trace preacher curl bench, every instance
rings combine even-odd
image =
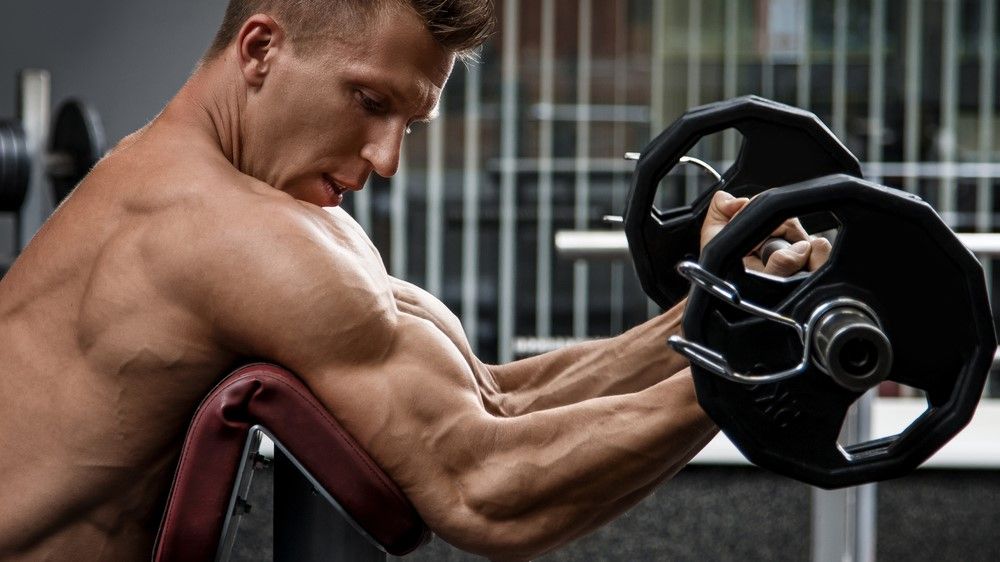
[[[257,448],[263,434],[275,443],[275,560],[385,560],[385,553],[403,556],[430,540],[430,531],[396,484],[386,475],[318,401],[295,375],[272,364],[251,364],[230,374],[204,399],[193,418],[183,446],[154,551],[155,562],[213,560],[229,560],[241,515],[246,512],[246,496],[255,463],[261,461]]]

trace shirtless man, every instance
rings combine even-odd
[[[620,336],[501,366],[485,365],[474,356],[455,315],[427,293],[389,275],[364,231],[338,205],[347,191],[360,190],[370,173],[393,176],[407,127],[432,116],[456,58],[481,43],[492,24],[492,8],[484,2],[455,0],[302,0],[298,2],[233,0],[217,42],[190,80],[152,123],[123,140],[91,173],[37,234],[0,285],[0,435],[0,559],[140,560],[149,557],[180,445],[195,406],[232,366],[249,357],[271,360],[294,371],[404,491],[433,531],[459,548],[497,558],[528,559],[588,532],[627,509],[679,470],[717,431],[697,404],[686,362],[663,344],[679,328],[682,306]],[[746,202],[718,195],[704,232],[710,238]],[[786,252],[779,262],[794,270],[808,261],[808,253]]]

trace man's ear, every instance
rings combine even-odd
[[[237,52],[242,73],[247,84],[253,88],[259,88],[263,83],[266,76],[269,72],[277,54],[284,45],[286,37],[283,28],[270,16],[263,14],[255,14],[246,20],[240,30],[236,40]]]

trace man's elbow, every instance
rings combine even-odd
[[[538,557],[552,549],[559,544],[551,529],[541,530],[536,523],[527,519],[523,521],[513,520],[503,521],[485,517],[480,514],[471,515],[467,513],[461,520],[434,531],[447,542],[460,549],[496,561],[527,561]]]
[[[567,529],[561,528],[558,519],[534,509],[527,500],[529,496],[512,490],[480,486],[467,486],[463,488],[462,500],[451,505],[432,527],[435,533],[447,542],[465,551],[495,560],[506,561],[531,560],[551,550],[564,542]]]

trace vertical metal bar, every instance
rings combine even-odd
[[[688,0],[688,9],[687,52],[687,95],[686,99],[687,107],[691,108],[699,105],[701,84],[700,78],[701,62],[701,35],[702,5],[701,0]],[[698,190],[698,176],[692,166],[685,166],[685,179],[686,201],[690,202],[696,198]]]
[[[945,222],[953,228],[957,226],[957,190],[956,173],[954,168],[957,142],[957,85],[958,50],[957,42],[959,19],[958,0],[944,0],[943,12],[941,88],[942,140],[941,144],[942,173],[940,188],[938,209]]]
[[[610,292],[612,297],[610,303],[611,307],[610,314],[610,334],[615,335],[624,331],[624,264],[620,261],[614,261],[611,266]]]
[[[812,552],[811,561],[817,562],[850,561],[845,556],[844,538],[847,532],[846,517],[845,518],[847,496],[840,491],[831,491],[818,488],[812,488],[811,509],[811,546]]]
[[[772,34],[769,28],[772,24],[772,10],[775,8],[774,1],[765,1],[759,3],[760,7],[759,12],[762,21],[757,22],[757,25],[764,31],[763,40],[758,46],[760,53],[760,94],[765,97],[770,98],[774,98],[774,56],[772,42]]]
[[[979,47],[980,55],[980,76],[978,132],[979,142],[979,162],[984,163],[990,162],[993,156],[993,146],[994,106],[996,102],[995,77],[996,19],[996,0],[982,0],[980,16],[981,27]],[[977,182],[977,210],[976,225],[978,230],[988,232],[993,230],[994,179],[982,173]],[[993,259],[983,262],[988,287],[993,287]],[[996,395],[996,377],[991,377],[986,395]]]
[[[996,101],[995,80],[994,76],[996,59],[995,53],[996,29],[996,0],[982,0],[980,16],[981,29],[979,46],[980,64],[979,114],[978,119],[979,161],[986,164],[992,159],[994,108]],[[982,174],[977,183],[977,230],[988,232],[993,229],[992,211],[993,205],[993,179]],[[986,267],[988,273],[990,268]]]
[[[906,44],[904,112],[904,186],[907,191],[915,192],[918,185],[916,164],[919,158],[920,96],[921,64],[921,54],[922,0],[908,0],[906,20]]]
[[[871,8],[870,26],[871,63],[869,69],[869,106],[867,160],[872,166],[872,179],[877,182],[882,181],[881,166],[883,155],[883,132],[885,128],[884,118],[885,98],[884,94],[885,70],[885,50],[886,0],[873,0]]]
[[[429,124],[428,131],[427,211],[426,222],[426,267],[427,291],[440,298],[442,294],[443,260],[443,239],[444,171],[444,129],[445,117],[442,110],[440,115]],[[439,103],[443,108],[444,102],[443,96]]]
[[[464,147],[463,194],[463,258],[462,281],[462,323],[474,351],[477,349],[478,335],[478,276],[479,264],[478,260],[479,248],[480,145],[481,81],[479,66],[470,62],[466,67]]]
[[[390,187],[391,192],[390,197],[391,246],[390,257],[390,267],[392,275],[401,279],[407,279],[407,259],[408,249],[406,245],[407,241],[407,221],[408,215],[407,208],[408,166],[406,154],[406,146],[404,142],[400,152],[400,159],[397,173],[391,178]]]
[[[627,0],[616,0],[615,28],[614,103],[615,122],[613,129],[613,145],[619,153],[625,153],[625,115],[627,99],[628,75],[628,52],[627,33],[628,29],[627,14]],[[624,319],[624,264],[620,261],[616,261],[611,264],[610,297],[610,329],[612,334],[620,333],[623,329]],[[612,175],[612,202],[614,210],[624,208],[624,195],[628,190],[623,174],[617,172]]]
[[[51,84],[49,72],[45,70],[27,69],[20,72],[17,105],[25,136],[26,147],[32,158],[31,176],[25,201],[20,212],[20,220],[15,221],[14,228],[19,229],[19,235],[15,237],[19,246],[14,252],[19,252],[31,239],[52,211],[53,205],[51,192],[48,187],[42,154],[47,148],[51,116]]]
[[[590,117],[592,62],[592,0],[579,0],[578,32],[577,96],[576,117],[575,176],[575,194],[574,227],[580,231],[589,228],[590,173],[589,168],[590,144]],[[585,260],[576,260],[574,266],[573,333],[575,338],[585,338],[588,334],[589,269]],[[655,54],[652,69],[654,83],[662,78],[662,66],[657,64]],[[662,0],[656,0],[653,6],[654,14],[658,8],[662,12],[663,4]],[[652,41],[656,45],[659,34],[654,31]],[[654,92],[653,101],[654,108],[657,103],[657,97]]]
[[[554,66],[555,34],[555,0],[541,0],[541,48],[540,57],[539,104],[541,108],[539,130],[538,227],[536,279],[536,334],[540,337],[550,337],[552,310],[551,302],[553,230],[552,223],[553,171],[553,152]]]
[[[725,7],[724,37],[723,84],[723,98],[730,99],[736,97],[737,93],[738,71],[737,49],[738,41],[738,0],[726,0]],[[727,130],[723,136],[723,159],[727,162],[733,162],[736,156],[738,133],[734,130]]]
[[[877,507],[877,484],[871,483],[848,489],[854,496],[853,517],[854,521],[853,538],[853,560],[860,562],[870,562],[876,559]],[[856,429],[859,442],[873,439],[873,413],[874,403],[878,392],[877,387],[860,396],[855,406],[856,412]]]
[[[797,79],[797,91],[796,102],[799,107],[809,109],[811,101],[811,0],[802,0],[802,13],[800,22],[803,45],[803,52],[799,61]]]
[[[366,182],[362,190],[354,194],[354,218],[368,235],[372,237],[371,191],[373,183],[370,178]]]
[[[700,93],[701,36],[702,3],[698,0],[688,0],[687,60],[687,107],[693,107],[699,105]]]
[[[667,0],[653,0],[651,23],[651,30],[653,65],[651,76],[651,136],[658,134],[665,124],[665,105],[666,101],[665,88],[665,68],[666,32],[668,22],[666,4]],[[660,313],[658,305],[651,299],[647,299],[647,316],[651,318]]]
[[[504,0],[502,45],[501,138],[500,227],[499,278],[498,353],[501,363],[513,360],[513,343],[515,327],[516,293],[516,203],[518,110],[517,112],[519,0]]]
[[[657,135],[664,124],[665,118],[665,65],[666,33],[667,19],[666,0],[653,0],[651,19],[651,43],[652,57],[650,103],[651,130],[652,135]],[[587,35],[587,47],[590,48],[590,30],[588,26]],[[590,6],[589,0],[586,5]]]
[[[813,487],[812,502],[812,561],[817,562],[841,561],[858,562],[870,562],[875,560],[875,546],[876,488],[874,483],[840,490],[824,490]],[[871,411],[876,390],[864,394],[849,411],[840,438],[855,443],[871,440]]]
[[[847,0],[835,0],[834,9],[834,36],[832,110],[832,130],[839,138],[846,138],[846,126],[847,58],[847,48],[848,4]]]

